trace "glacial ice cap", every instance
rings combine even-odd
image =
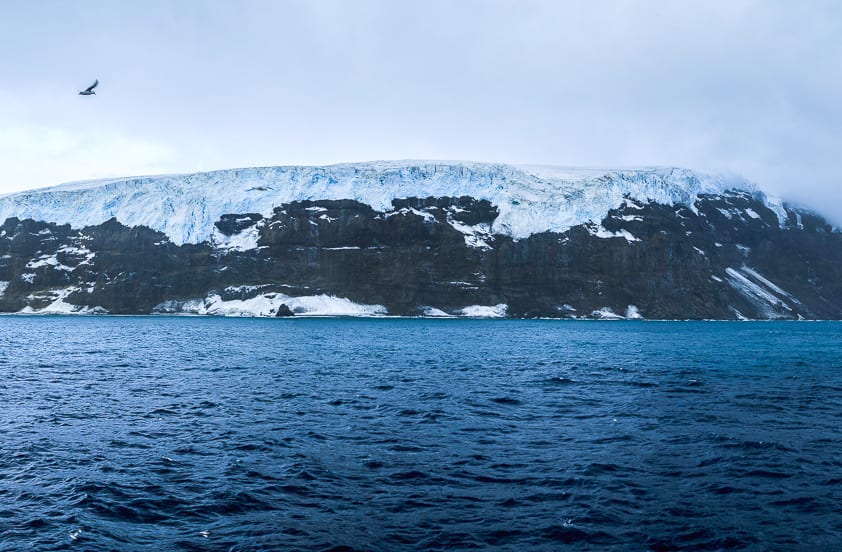
[[[350,163],[325,166],[289,166],[242,168],[190,174],[145,176],[84,181],[0,196],[0,221],[13,216],[71,225],[75,228],[99,224],[113,217],[127,226],[143,225],[165,233],[175,244],[198,243],[211,239],[215,223],[224,213],[260,213],[268,217],[276,206],[293,201],[328,199],[353,199],[379,210],[391,210],[391,199],[411,197],[451,197],[466,196],[488,200],[500,210],[491,232],[521,238],[543,231],[561,232],[585,222],[600,223],[611,209],[619,207],[626,198],[645,203],[679,204],[691,207],[700,193],[716,194],[732,189],[749,191],[781,214],[781,204],[768,199],[743,177],[717,176],[674,167],[652,167],[621,169],[575,168],[548,166],[520,166],[492,163],[411,160]]]

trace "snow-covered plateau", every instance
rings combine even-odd
[[[637,201],[692,207],[699,194],[715,194],[732,189],[747,190],[776,212],[781,220],[787,217],[779,201],[768,198],[743,178],[710,175],[679,168],[593,169],[435,161],[384,161],[324,166],[290,166],[236,169],[181,175],[148,176],[86,181],[0,196],[0,221],[14,217],[69,224],[75,228],[99,224],[113,217],[128,227],[143,226],[163,232],[176,244],[205,242],[214,239],[214,223],[225,213],[258,213],[268,217],[276,206],[295,201],[353,199],[381,211],[390,210],[392,199],[412,197],[471,197],[490,201],[500,212],[489,232],[519,238],[543,231],[561,232],[584,222],[598,223],[627,197]]]

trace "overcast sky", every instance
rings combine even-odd
[[[0,0],[0,193],[93,177],[193,171],[260,165],[317,164],[382,159],[460,159],[497,162],[597,166],[671,165],[744,175],[768,191],[808,205],[842,223],[842,1],[709,0],[501,1],[450,0],[86,1]],[[101,83],[94,97],[76,95],[97,77]]]

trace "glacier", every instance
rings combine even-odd
[[[622,169],[575,168],[444,161],[381,161],[320,166],[288,166],[245,168],[179,175],[160,175],[84,181],[0,196],[0,221],[13,216],[70,225],[74,228],[100,224],[113,217],[126,226],[144,226],[162,232],[175,244],[219,241],[213,224],[224,214],[258,213],[269,217],[275,207],[294,201],[353,199],[382,211],[392,210],[391,199],[413,197],[450,197],[469,196],[490,201],[500,211],[489,232],[519,239],[544,231],[563,232],[576,225],[587,223],[599,224],[610,210],[629,200],[685,206],[692,209],[699,194],[716,194],[731,190],[747,191],[775,211],[782,222],[787,218],[781,203],[757,190],[755,186],[741,177],[712,175],[675,167],[653,167]],[[248,247],[238,243],[228,247]]]

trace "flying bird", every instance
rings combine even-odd
[[[80,91],[78,95],[94,95],[96,94],[93,89],[98,85],[98,78],[94,83],[84,90]]]

